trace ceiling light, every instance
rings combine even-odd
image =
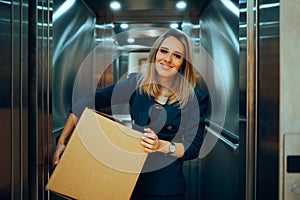
[[[170,23],[170,28],[176,29],[177,27],[178,29],[178,24],[176,23],[172,23],[171,25]]]
[[[123,29],[126,29],[130,26],[128,24],[124,23],[123,23],[119,26]]]
[[[110,4],[111,9],[114,10],[119,10],[121,8],[121,4],[117,1],[112,1]]]
[[[181,1],[177,2],[176,6],[178,9],[182,9],[186,8],[186,2],[184,1]]]

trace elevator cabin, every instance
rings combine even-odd
[[[186,199],[212,200],[217,199],[278,199],[278,181],[278,135],[274,135],[280,128],[272,123],[278,121],[279,69],[279,0],[248,1],[244,0],[186,0],[186,6],[176,8],[177,0],[119,0],[120,7],[115,9],[110,5],[111,1],[95,0],[51,0],[47,1],[0,1],[1,56],[1,84],[10,87],[1,87],[1,118],[4,124],[1,128],[1,162],[0,199],[59,199],[62,198],[44,189],[52,171],[51,156],[73,103],[86,92],[115,83],[129,74],[140,70],[155,39],[168,29],[177,28],[186,33],[191,40],[194,57],[193,63],[199,68],[197,87],[207,90],[210,96],[210,104],[209,115],[206,121],[206,141],[198,158],[184,163],[184,171],[187,181]],[[130,122],[126,106],[117,106],[107,112]],[[259,71],[251,61],[255,56],[261,58],[256,65],[261,65]],[[258,104],[262,110],[257,110]],[[257,120],[262,122],[257,126]]]

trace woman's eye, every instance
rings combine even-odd
[[[165,54],[169,52],[168,51],[164,49],[160,49],[160,52]]]
[[[181,59],[182,56],[178,54],[174,54],[174,55],[177,59]]]

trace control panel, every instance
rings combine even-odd
[[[284,200],[300,200],[300,133],[299,135],[293,134],[285,134],[284,137],[284,190]]]

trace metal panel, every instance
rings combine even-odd
[[[257,99],[257,156],[257,199],[278,199],[279,183],[279,121],[279,42],[279,0],[264,0],[259,2],[258,7],[258,33],[257,37],[258,41],[258,47],[257,62],[258,66],[257,77],[258,81],[257,94],[258,94]]]
[[[90,50],[94,47],[95,35],[95,17],[82,1],[56,1],[54,5],[53,24],[53,68],[52,70],[53,74],[52,78],[53,106],[53,123],[52,123],[54,132],[57,132],[63,126],[71,108],[73,87],[76,75],[77,72],[81,64],[88,54]]]
[[[0,7],[1,11],[0,15],[1,65],[1,90],[0,117],[2,122],[1,129],[1,151],[2,153],[0,158],[1,166],[0,195],[0,199],[43,199],[47,198],[44,188],[45,181],[49,171],[49,145],[50,137],[49,131],[51,128],[49,123],[50,109],[49,65],[50,55],[50,8],[51,6],[49,1],[43,1],[38,4],[31,1],[0,1]]]
[[[246,157],[246,199],[278,199],[278,183],[279,179],[278,174],[278,164],[279,110],[279,0],[267,0],[263,1],[251,0],[247,2],[247,86],[247,108]]]
[[[256,195],[256,177],[257,173],[256,169],[257,153],[257,135],[256,137],[257,129],[257,47],[257,26],[255,26],[257,23],[257,17],[256,6],[257,8],[256,0],[251,0],[247,2],[246,35],[246,44],[247,54],[246,61],[247,59],[246,68],[246,75],[247,79],[246,90],[247,88],[246,97],[246,105],[245,103],[246,111],[246,130],[245,134],[246,140],[245,146],[246,144],[246,170],[246,192],[245,196],[247,200],[255,199]]]
[[[29,69],[28,82],[29,94],[28,98],[29,116],[29,132],[28,151],[30,163],[29,164],[29,181],[28,185],[29,189],[29,199],[48,199],[49,193],[44,189],[47,182],[51,165],[50,159],[51,153],[51,102],[51,95],[50,91],[51,87],[51,47],[52,39],[51,35],[52,23],[52,1],[30,1],[29,4],[29,36],[28,35],[29,49],[28,55],[29,61]]]
[[[244,199],[245,190],[244,185],[245,180],[244,167],[244,141],[240,142],[240,138],[244,138],[245,123],[241,124],[241,130],[240,127],[239,98],[240,88],[239,81],[240,77],[239,66],[239,8],[238,1],[226,1],[212,0],[203,11],[200,16],[200,43],[208,53],[213,61],[213,63],[206,62],[204,66],[208,69],[216,67],[219,74],[203,74],[209,79],[213,79],[215,84],[216,94],[223,93],[219,83],[223,80],[226,95],[225,99],[217,99],[216,105],[216,110],[221,107],[226,107],[226,115],[225,124],[218,124],[218,121],[208,120],[210,126],[207,127],[208,133],[219,138],[219,140],[208,155],[201,159],[190,161],[185,164],[185,173],[187,177],[188,187],[187,199],[235,199],[237,200]],[[222,133],[219,137],[215,130],[216,130]],[[242,145],[240,153],[238,144]],[[242,120],[246,117],[242,115]]]
[[[11,102],[12,98],[11,83],[12,72],[11,67],[12,47],[11,45],[12,39],[11,21],[12,15],[11,11],[12,9],[11,5],[0,2],[0,41],[1,45],[0,52],[1,53],[0,60],[0,85],[3,87],[0,87],[0,118],[1,122],[0,131],[0,160],[1,164],[0,177],[0,199],[7,199],[11,197],[12,185],[12,139],[11,135],[12,129],[12,123]]]
[[[3,53],[1,57],[1,105],[1,121],[4,122],[1,126],[1,152],[3,152],[0,159],[4,169],[1,168],[1,177],[3,177],[0,182],[0,197],[3,198],[22,199],[22,197],[28,195],[28,172],[27,174],[28,166],[28,117],[28,107],[27,103],[28,91],[27,86],[28,56],[27,52],[28,46],[27,40],[28,34],[27,35],[28,25],[26,22],[28,18],[28,6],[27,1],[15,1],[11,2],[5,1],[0,1],[1,13],[1,52]]]

